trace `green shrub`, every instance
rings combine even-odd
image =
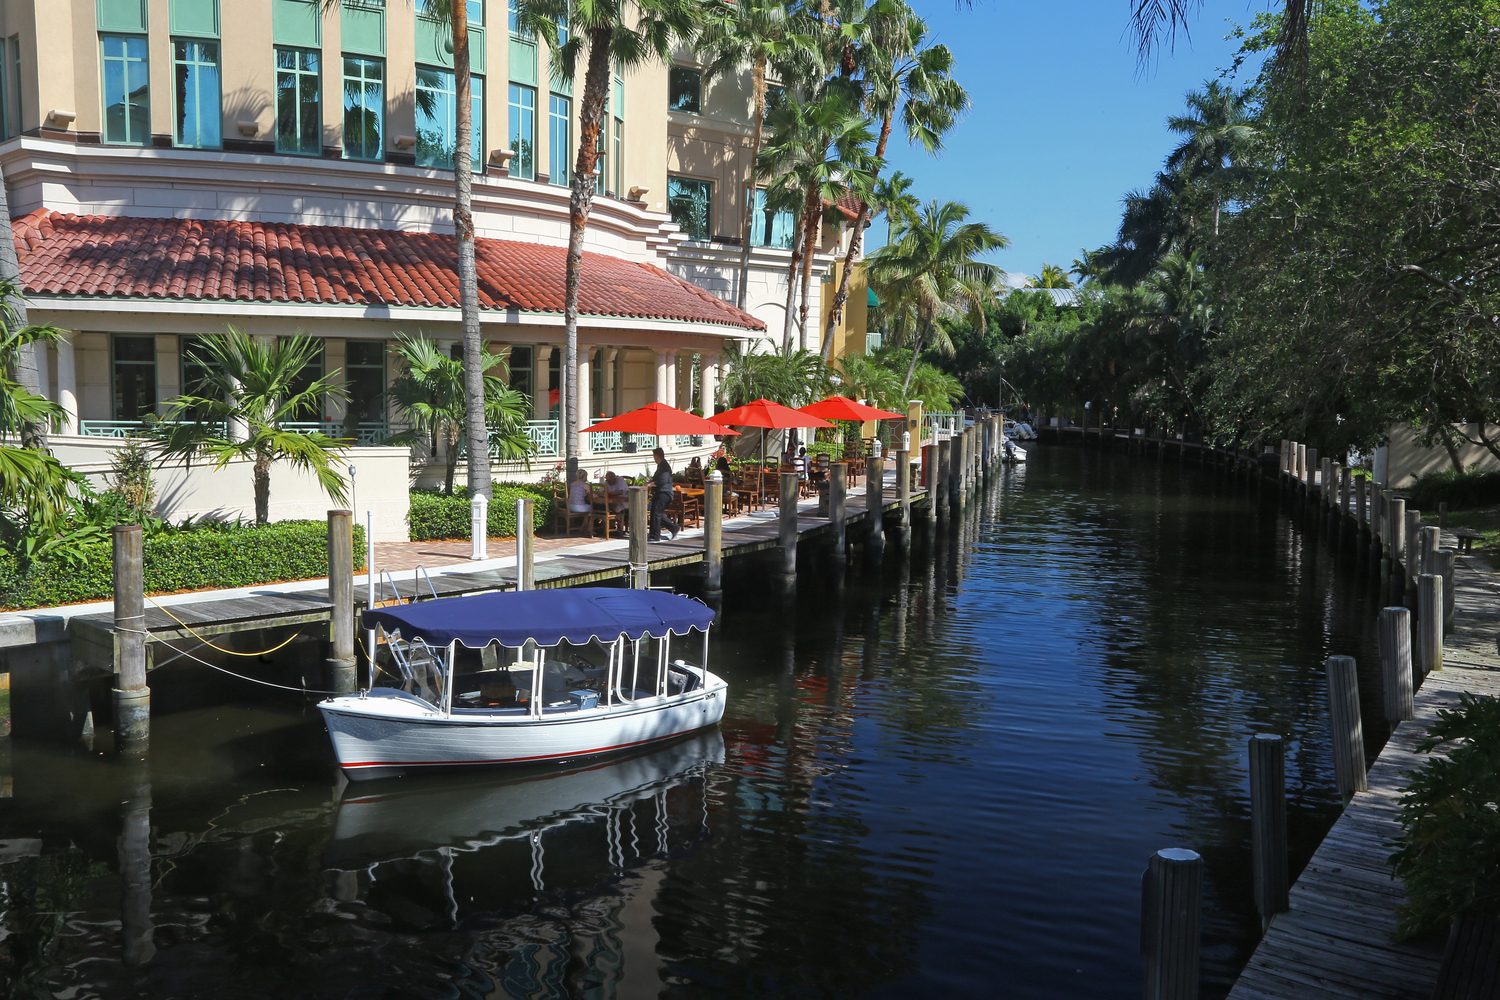
[[[1487,471],[1471,470],[1460,473],[1450,469],[1423,476],[1412,486],[1402,492],[1411,498],[1408,506],[1427,511],[1435,511],[1440,503],[1445,502],[1454,509],[1500,504],[1500,471]]]
[[[1428,753],[1445,743],[1454,743],[1443,757],[1430,757],[1416,773],[1402,799],[1400,822],[1404,831],[1390,860],[1407,888],[1407,901],[1400,914],[1398,934],[1405,937],[1446,929],[1453,917],[1466,911],[1500,915],[1500,699],[1465,694],[1455,710],[1442,710],[1419,749]]]
[[[410,525],[409,536],[413,541],[469,538],[471,534],[470,517],[470,494],[464,490],[450,495],[434,490],[412,490],[410,497]],[[516,499],[533,498],[533,526],[536,531],[544,527],[550,517],[551,490],[534,484],[498,483],[493,486],[492,499],[488,507],[487,532],[490,537],[513,537],[516,532]]]
[[[149,534],[143,542],[143,570],[147,593],[166,593],[189,590],[229,588],[327,576],[325,521],[286,521],[262,526],[208,523],[189,529]],[[12,553],[0,553],[0,608],[19,609],[110,599],[112,595],[112,545],[106,542],[87,546],[75,565],[64,567],[41,560],[25,565]],[[354,526],[354,561],[356,570],[364,568],[364,528]]]

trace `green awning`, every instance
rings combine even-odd
[[[880,303],[872,288],[867,288],[867,307],[873,309],[879,307]]]

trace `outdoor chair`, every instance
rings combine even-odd
[[[592,530],[592,511],[576,512],[569,510],[567,488],[564,484],[555,484],[553,494],[554,511],[553,524],[554,535],[560,531],[570,538],[576,526],[581,534]]]
[[[591,509],[591,533],[600,534],[606,539],[610,538],[612,529],[620,536],[625,535],[625,520],[623,512],[612,510],[606,489],[601,486],[590,486]]]
[[[688,496],[684,491],[680,490],[675,491],[673,500],[668,509],[673,519],[683,528],[701,526],[703,511],[702,496]]]

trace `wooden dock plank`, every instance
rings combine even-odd
[[[1454,705],[1463,693],[1500,694],[1500,658],[1494,644],[1495,626],[1500,623],[1500,593],[1486,567],[1475,558],[1461,557],[1455,575],[1456,628],[1445,649],[1444,669],[1425,678],[1416,696],[1416,718],[1397,727],[1368,773],[1369,791],[1355,795],[1291,890],[1289,912],[1277,916],[1229,995],[1231,1000],[1330,1000],[1354,997],[1375,1000],[1424,1000],[1431,995],[1441,961],[1441,949],[1431,942],[1395,943],[1390,940],[1405,893],[1385,862],[1398,832],[1399,797],[1410,775],[1426,758],[1415,750],[1439,709]]]

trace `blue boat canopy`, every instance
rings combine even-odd
[[[622,636],[632,639],[688,633],[691,629],[706,631],[715,616],[714,610],[691,598],[659,591],[612,588],[577,588],[502,592],[439,599],[365,611],[362,617],[364,628],[382,626],[389,635],[398,632],[408,642],[418,638],[433,646],[446,646],[455,640],[470,648],[482,648],[494,642],[510,647],[519,647],[531,640],[542,646],[554,646],[564,640],[577,646],[598,639],[609,643]]]

